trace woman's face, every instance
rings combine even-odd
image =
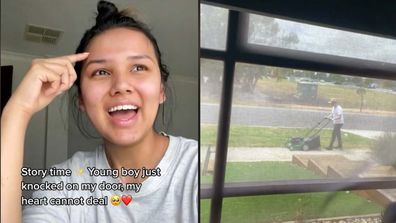
[[[125,28],[115,28],[106,31],[93,38],[87,47],[86,51],[90,53],[82,68],[81,77],[81,109],[86,112],[91,121],[97,130],[104,138],[108,142],[117,145],[123,146],[132,145],[144,138],[146,134],[152,131],[159,104],[165,100],[158,62],[156,58],[153,46],[147,37],[141,32]]]

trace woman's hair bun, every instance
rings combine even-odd
[[[102,1],[99,1],[97,7],[98,13],[96,19],[96,24],[100,24],[107,20],[108,19],[118,14],[118,10],[116,6],[112,3],[107,1],[100,0]]]

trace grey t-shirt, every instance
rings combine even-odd
[[[119,223],[128,222],[198,222],[198,146],[196,141],[187,139],[180,137],[169,136],[170,140],[168,148],[164,156],[157,167],[161,170],[161,177],[149,177],[143,182],[139,192],[133,191],[113,191],[101,190],[97,187],[94,192],[87,190],[38,191],[34,192],[33,197],[39,198],[43,197],[52,198],[78,198],[82,197],[86,199],[92,196],[94,198],[102,198],[106,196],[108,200],[113,196],[132,195],[132,201],[127,206],[123,203],[117,206],[112,205],[110,201],[105,205],[88,206],[87,204],[70,206],[62,205],[61,206],[51,205],[25,206],[23,213],[23,222],[36,223],[40,222],[63,223],[69,222],[73,223],[82,222],[115,222]],[[43,181],[58,183],[62,181],[65,183],[95,183],[98,185],[104,181],[107,183],[120,183],[119,179],[108,176],[89,176],[87,167],[95,167],[98,169],[110,169],[103,147],[101,145],[95,152],[78,152],[70,159],[54,167],[73,170],[71,177],[46,177]],[[83,169],[83,173],[79,172]]]

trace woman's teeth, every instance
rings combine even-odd
[[[138,109],[138,107],[134,105],[118,105],[120,106],[115,106],[110,108],[108,111],[109,113],[118,111],[129,110],[134,110]]]

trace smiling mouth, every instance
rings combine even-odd
[[[138,106],[134,105],[119,105],[117,106],[111,107],[108,111],[110,114],[115,112],[126,111],[135,110],[135,112],[138,108]]]
[[[131,105],[129,104],[127,105],[120,105],[112,107],[108,109],[108,113],[109,115],[117,120],[122,121],[126,121],[134,117],[137,113],[139,109],[139,107],[135,105]]]

